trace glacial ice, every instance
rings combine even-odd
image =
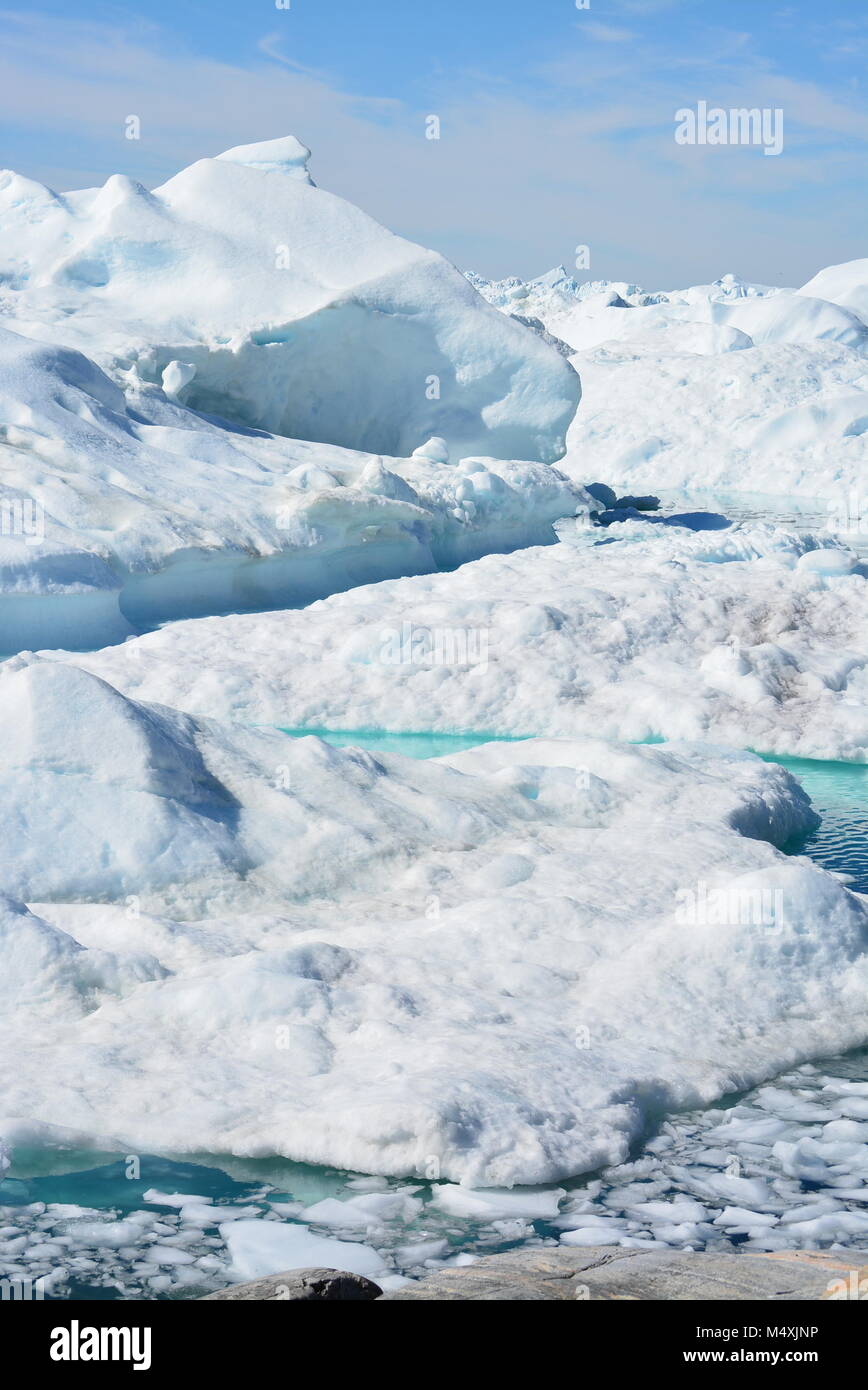
[[[12,898],[3,910],[28,995],[0,1025],[1,1132],[10,1140],[72,1134],[123,1152],[277,1154],[364,1172],[442,1178],[480,1187],[547,1182],[626,1158],[631,1143],[663,1109],[703,1104],[812,1056],[831,1054],[868,1041],[867,905],[830,874],[777,850],[817,824],[803,792],[785,770],[745,754],[687,744],[633,747],[592,739],[493,744],[427,763],[203,720],[128,699],[92,675],[59,663],[40,661],[0,671],[0,696],[7,711],[0,783],[7,820],[0,870]],[[782,910],[760,923],[741,913],[685,925],[679,915],[684,898],[731,902],[771,894]]]
[[[532,316],[575,351],[571,359],[583,379],[583,401],[570,430],[565,468],[576,476],[603,478],[621,491],[668,488],[692,491],[709,486],[771,495],[802,494],[832,505],[854,488],[864,502],[868,464],[866,433],[868,374],[868,260],[827,268],[798,291],[754,285],[729,274],[711,285],[647,294],[637,286],[607,282],[579,284],[561,268],[535,280],[491,282],[471,276],[480,292],[507,315]]]
[[[364,586],[316,604],[304,611],[210,618],[180,623],[95,654],[45,653],[54,660],[76,663],[138,699],[174,704],[193,713],[289,728],[427,730],[488,735],[591,735],[616,739],[699,739],[780,754],[861,761],[868,759],[868,565],[834,537],[746,523],[711,531],[690,529],[696,521],[638,514],[603,531],[571,520],[557,524],[561,544],[483,558],[452,573],[419,576]]]
[[[445,468],[431,453],[431,440],[410,459],[396,459],[233,428],[189,410],[161,388],[128,376],[122,387],[76,349],[36,343],[0,327],[0,653],[41,645],[90,646],[119,641],[143,625],[200,614],[301,603],[361,582],[459,563],[485,552],[553,540],[552,521],[593,504],[581,488],[546,464],[477,459]]]
[[[797,293],[822,299],[850,310],[868,323],[868,259],[860,259],[824,268]]]
[[[204,159],[152,192],[119,175],[99,189],[61,195],[10,173],[0,177],[0,651],[21,653],[0,666],[0,1096],[0,1178],[18,1145],[97,1145],[119,1152],[289,1158],[378,1176],[220,1204],[195,1188],[148,1186],[140,1200],[164,1209],[107,1214],[70,1203],[0,1208],[0,1276],[24,1267],[47,1281],[130,1279],[146,1297],[323,1261],[389,1279],[452,1259],[455,1228],[476,1222],[488,1243],[536,1238],[532,1221],[566,1244],[717,1246],[735,1239],[754,1250],[864,1241],[866,1093],[809,1068],[765,1088],[784,1069],[868,1042],[868,900],[793,851],[817,821],[793,777],[736,749],[865,761],[868,756],[868,567],[853,538],[868,474],[868,261],[828,268],[797,292],[723,276],[715,284],[648,293],[630,283],[580,282],[561,268],[529,283],[466,276],[312,183],[306,147],[288,136]],[[792,493],[832,513],[822,534],[699,514],[640,514],[643,493],[667,488]],[[250,725],[517,735],[425,764]],[[674,1114],[759,1084],[733,1108]]]
[[[390,1286],[438,1267],[470,1263],[480,1255],[513,1245],[592,1244],[647,1248],[740,1249],[756,1253],[788,1249],[863,1249],[868,1235],[868,1151],[863,1132],[868,1111],[868,1083],[849,1079],[864,1072],[864,1054],[819,1066],[806,1065],[740,1097],[734,1104],[672,1116],[631,1161],[561,1187],[480,1190],[439,1182],[360,1177],[297,1165],[269,1164],[270,1182],[261,1184],[262,1166],[239,1160],[221,1162],[242,1179],[256,1174],[256,1186],[226,1179],[216,1198],[146,1189],[115,1175],[120,1165],[77,1174],[74,1157],[69,1182],[100,1180],[111,1194],[104,1208],[32,1200],[0,1208],[0,1277],[24,1281],[60,1297],[71,1295],[77,1282],[122,1291],[125,1297],[202,1293],[242,1278],[226,1239],[232,1223],[246,1222],[247,1234],[234,1243],[247,1268],[272,1274],[316,1261],[347,1268],[346,1259],[360,1259],[373,1274],[372,1250],[379,1262],[378,1283]],[[796,1150],[813,1155],[802,1176],[786,1171],[787,1160]],[[25,1197],[46,1189],[38,1182],[21,1185]],[[274,1200],[275,1184],[300,1201]],[[142,1201],[165,1208],[157,1212],[135,1206]],[[127,1244],[112,1239],[121,1223]],[[821,1157],[824,1186],[815,1186]],[[8,1182],[0,1199],[12,1200]]]
[[[376,1279],[385,1273],[384,1260],[371,1247],[360,1242],[347,1242],[319,1236],[310,1232],[306,1226],[262,1220],[235,1221],[221,1229],[230,1255],[232,1275],[239,1280],[250,1280],[275,1273],[298,1268],[335,1268]]]
[[[573,368],[535,335],[492,310],[446,259],[389,232],[351,204],[314,186],[307,173],[308,150],[288,136],[200,160],[151,192],[127,177],[111,176],[103,187],[60,195],[7,171],[0,175],[0,309],[9,329],[81,351],[112,373],[125,369],[154,384],[174,360],[196,368],[185,395],[187,406],[271,433],[401,457],[433,434],[446,438],[455,457],[474,454],[550,462],[562,455],[564,435],[581,394]]]

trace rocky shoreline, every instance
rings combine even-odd
[[[769,1255],[749,1255],[601,1247],[571,1249],[546,1247],[511,1251],[482,1258],[469,1265],[437,1270],[420,1280],[386,1292],[369,1279],[351,1273],[325,1269],[294,1270],[244,1283],[208,1295],[206,1300],[316,1301],[552,1301],[556,1300],[701,1301],[800,1301],[868,1299],[868,1252],[795,1251]]]

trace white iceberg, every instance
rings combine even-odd
[[[850,310],[868,324],[868,259],[858,259],[829,267],[821,271],[799,290],[799,294],[828,301]]]
[[[482,500],[460,466],[445,467],[421,449],[412,459],[390,458],[230,427],[181,405],[195,381],[177,360],[163,374],[167,391],[130,375],[121,386],[78,350],[31,341],[0,326],[0,652],[45,645],[90,646],[121,640],[142,625],[199,614],[303,603],[357,583],[459,563],[487,551],[555,540],[550,523],[591,503],[581,488],[545,464],[487,460],[465,465],[497,479]]]
[[[221,1230],[231,1260],[231,1272],[237,1280],[251,1280],[300,1268],[330,1268],[375,1278],[386,1273],[387,1267],[382,1256],[365,1244],[315,1235],[305,1225],[259,1220],[229,1221]]]
[[[553,462],[563,453],[565,432],[581,395],[576,373],[537,336],[492,310],[445,258],[392,234],[354,206],[314,186],[307,173],[308,152],[293,136],[230,150],[214,159],[202,159],[151,192],[127,177],[113,175],[102,188],[59,194],[8,171],[0,174],[0,279],[6,326],[33,337],[79,349],[111,372],[134,367],[142,379],[158,383],[169,364],[180,361],[195,369],[184,396],[191,408],[286,436],[404,457],[429,436],[443,436],[453,453]]]
[[[751,756],[692,746],[628,747],[591,739],[491,745],[429,764],[205,721],[128,700],[92,676],[54,662],[0,673],[5,718],[0,783],[7,827],[0,856],[3,881],[20,900],[5,907],[2,966],[28,976],[28,996],[0,1020],[0,1076],[7,1136],[87,1135],[112,1138],[123,1152],[274,1154],[361,1171],[448,1179],[475,1187],[544,1183],[618,1160],[660,1111],[710,1102],[806,1058],[842,1051],[868,1040],[867,905],[832,876],[775,849],[816,824],[804,794],[788,774]],[[242,1268],[249,1229],[238,1220],[224,1234]],[[259,1222],[248,1257],[258,1258]]]
[[[866,512],[865,483],[868,460],[868,259],[826,269],[798,291],[751,284],[728,274],[712,284],[648,294],[636,286],[606,282],[579,284],[561,268],[535,280],[490,283],[471,276],[479,291],[507,315],[536,319],[555,338],[568,344],[583,382],[583,400],[570,431],[566,470],[586,480],[600,476],[622,491],[668,488],[694,492],[709,488],[837,501],[856,489]]]

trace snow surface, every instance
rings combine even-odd
[[[562,544],[481,559],[452,573],[419,576],[361,587],[295,612],[213,618],[184,622],[94,654],[47,653],[52,659],[76,663],[137,698],[173,704],[194,713],[290,728],[466,732],[484,735],[592,735],[618,739],[703,739],[761,751],[829,759],[868,760],[868,564],[837,539],[753,523],[728,526],[721,516],[638,516],[603,530],[572,521],[558,523]]]
[[[868,323],[868,259],[860,259],[826,268],[805,285],[798,293],[832,302],[850,310]]]
[[[835,502],[853,488],[864,501],[868,484],[868,259],[826,269],[799,291],[757,285],[728,274],[711,285],[648,294],[636,286],[609,282],[579,283],[561,267],[538,280],[489,282],[470,276],[479,291],[507,315],[537,318],[554,337],[569,344],[583,383],[583,400],[569,435],[567,470],[588,481],[599,478],[620,489],[677,488],[692,491],[708,486],[775,495],[800,494]]]
[[[711,285],[648,293],[633,284],[577,281],[561,268],[528,283],[464,277],[438,255],[396,237],[310,180],[307,148],[287,136],[204,159],[152,192],[119,175],[99,189],[60,195],[9,172],[0,181],[0,653],[43,646],[96,647],[175,618],[292,606],[381,578],[420,573],[552,540],[551,522],[589,509],[583,483],[602,480],[623,492],[719,488],[815,496],[836,515],[868,513],[868,356],[863,261],[829,269],[799,292],[754,285],[728,274]]]
[[[812,1056],[838,1052],[868,1040],[868,904],[823,870],[777,850],[817,824],[803,792],[786,771],[748,755],[684,744],[630,748],[595,739],[497,744],[427,763],[210,722],[131,701],[90,674],[58,663],[39,661],[0,673],[4,719],[0,785],[8,829],[2,845],[4,991],[26,990],[0,1024],[0,1074],[7,1143],[64,1138],[125,1152],[274,1154],[366,1172],[442,1177],[480,1187],[547,1182],[619,1160],[661,1109],[703,1104]],[[685,926],[680,907],[702,882],[730,901],[775,901],[775,913],[759,922],[738,912]]]

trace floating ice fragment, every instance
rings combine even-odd
[[[447,464],[449,460],[449,449],[445,440],[438,436],[430,438],[423,444],[413,450],[413,457],[426,458],[438,463]]]

